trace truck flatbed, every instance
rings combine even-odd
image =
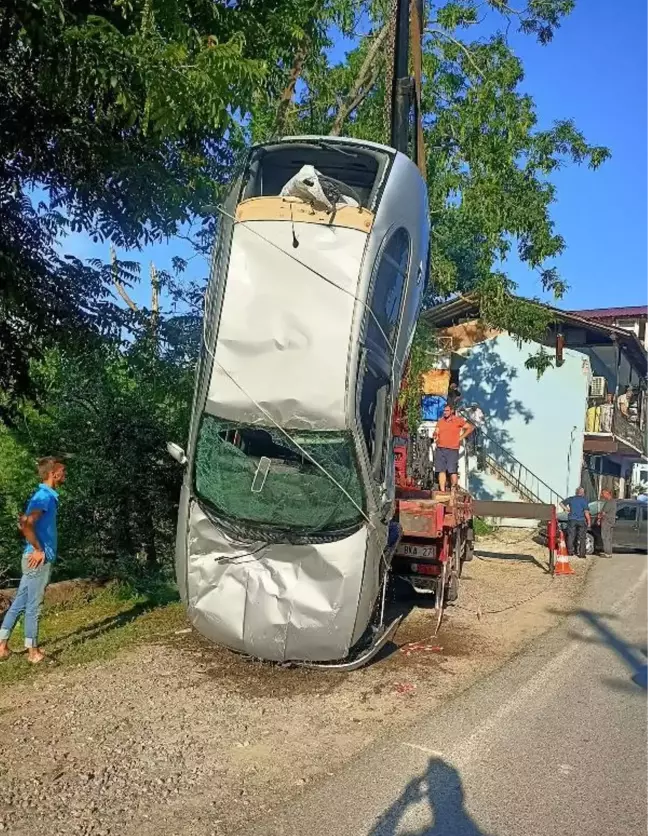
[[[455,601],[458,595],[459,580],[464,562],[472,560],[473,536],[473,504],[471,495],[459,488],[449,492],[434,491],[411,488],[397,489],[397,506],[396,517],[400,530],[400,538],[395,549],[392,566],[395,575],[407,581],[417,593],[435,594],[435,608],[438,614],[437,630],[445,603]]]
[[[420,537],[436,539],[442,536],[445,530],[461,526],[472,520],[473,513],[471,495],[460,489],[450,492],[445,492],[408,489],[397,492],[398,520],[402,530],[402,538],[413,537]]]

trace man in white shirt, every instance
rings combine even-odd
[[[620,411],[623,416],[627,418],[629,417],[629,411],[630,403],[632,399],[633,391],[632,387],[628,386],[626,389],[625,393],[621,394],[617,399],[617,404]]]

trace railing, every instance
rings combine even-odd
[[[473,442],[480,469],[490,470],[501,481],[509,485],[516,493],[527,501],[542,504],[550,504],[558,506],[562,503],[562,496],[522,463],[501,445],[480,428],[473,433]]]
[[[646,441],[645,429],[642,429],[640,419],[638,414],[629,417],[623,414],[617,405],[609,404],[590,404],[587,409],[586,426],[586,434],[611,434],[645,454],[647,446]]]
[[[645,431],[641,429],[638,421],[632,421],[622,414],[618,408],[615,407],[612,424],[612,432],[617,438],[621,439],[643,453],[646,454],[646,438]]]

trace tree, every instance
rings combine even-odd
[[[570,120],[564,120],[545,130],[538,129],[533,98],[520,91],[524,68],[506,40],[513,27],[548,45],[561,21],[573,8],[573,0],[529,0],[523,8],[513,8],[502,0],[427,0],[424,4],[421,104],[433,236],[426,304],[431,305],[456,293],[475,294],[480,299],[482,316],[488,323],[508,329],[523,339],[533,339],[545,329],[547,321],[540,309],[512,297],[515,285],[499,266],[515,248],[520,259],[539,274],[544,290],[560,299],[566,286],[551,262],[566,246],[554,226],[550,212],[556,193],[549,176],[570,161],[596,168],[610,155],[606,148],[590,145]],[[388,141],[387,109],[390,72],[391,4],[388,0],[367,0],[356,7],[356,16],[346,17],[345,34],[352,35],[363,25],[367,34],[356,35],[355,46],[340,63],[332,64],[325,51],[298,52],[301,84],[286,117],[286,128],[292,133],[338,133],[383,142]],[[255,109],[251,135],[259,139],[268,128],[267,101]],[[297,89],[292,67],[291,87]]]
[[[57,570],[60,577],[90,576],[123,578],[142,569],[160,571],[171,567],[181,472],[166,453],[166,442],[187,437],[193,375],[152,352],[150,344],[143,341],[124,353],[107,343],[81,355],[50,348],[40,360],[32,361],[31,374],[39,405],[25,401],[20,408],[20,420],[12,430],[0,425],[0,465],[3,501],[0,507],[0,531],[3,535],[0,568],[16,576],[20,555],[16,519],[36,481],[35,462],[39,456],[50,454],[68,456],[68,478],[62,489],[60,536],[62,551]]]
[[[112,265],[84,265],[77,259],[62,257],[58,243],[66,230],[85,231],[96,240],[110,239],[116,246],[133,247],[174,234],[180,224],[212,205],[223,183],[229,179],[242,141],[241,123],[259,89],[271,98],[278,95],[282,67],[292,60],[292,47],[297,40],[317,43],[321,36],[317,0],[241,0],[235,4],[198,0],[92,0],[8,0],[0,10],[0,356],[0,386],[16,396],[28,388],[28,358],[48,343],[67,334],[77,340],[96,335],[119,335],[125,314],[109,298]]]
[[[177,508],[182,472],[166,453],[166,442],[187,438],[197,346],[196,317],[190,313],[180,316],[168,313],[160,297],[161,284],[171,279],[150,264],[150,303],[147,307],[134,302],[122,280],[114,249],[111,253],[111,281],[130,314],[128,341],[122,345],[110,340],[94,340],[85,345],[75,342],[51,348],[30,362],[30,380],[33,399],[22,398],[15,407],[13,426],[0,425],[0,583],[19,574],[21,549],[16,520],[36,482],[36,461],[41,455],[63,455],[70,461],[61,506],[61,558],[56,567],[57,577],[92,576],[107,579],[135,580],[140,573],[168,574],[172,563]]]

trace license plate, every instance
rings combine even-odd
[[[427,546],[403,543],[397,547],[396,554],[405,557],[425,558],[432,559],[436,558],[436,550],[434,546]]]

